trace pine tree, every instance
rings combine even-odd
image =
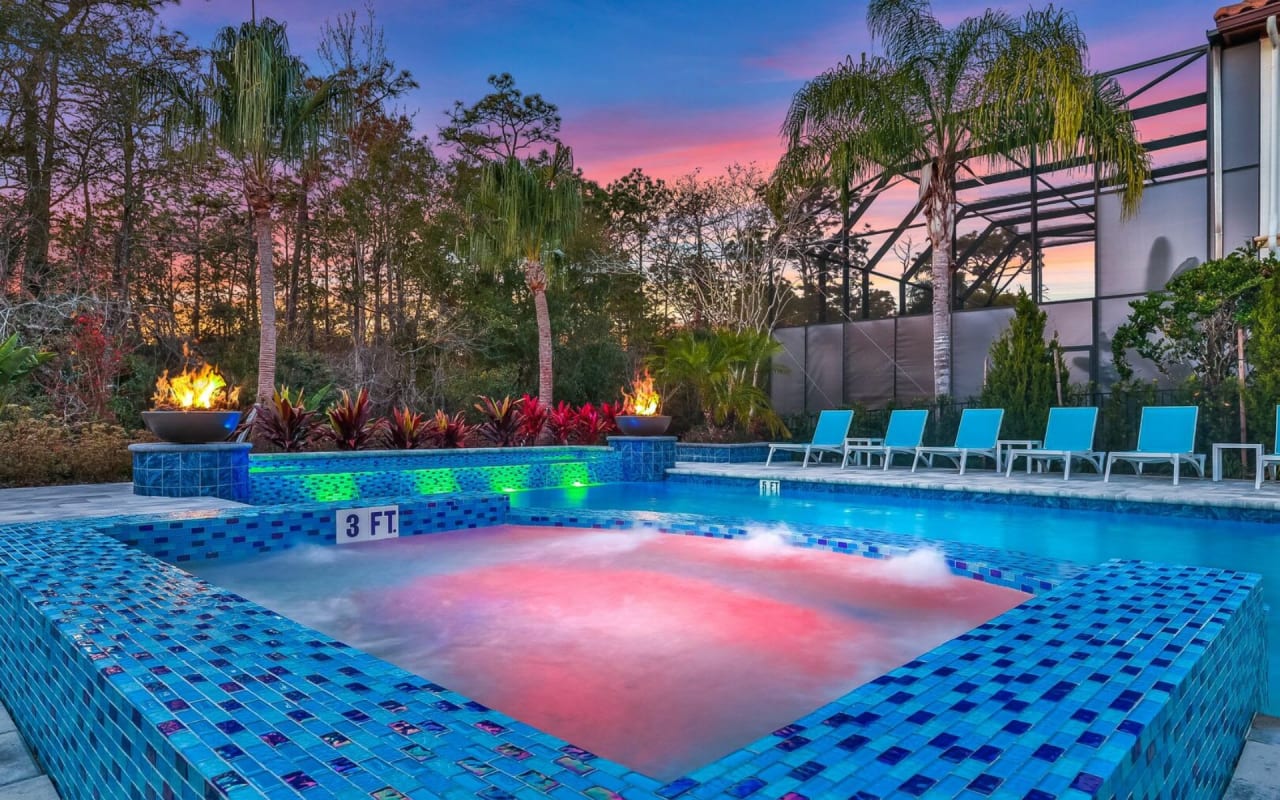
[[[992,344],[990,351],[991,363],[980,398],[983,407],[1006,409],[1001,433],[1009,437],[1037,438],[1043,436],[1049,408],[1058,404],[1059,387],[1065,392],[1068,384],[1068,375],[1056,337],[1048,345],[1044,338],[1047,316],[1023,291],[1015,302],[1015,312],[1008,329]]]

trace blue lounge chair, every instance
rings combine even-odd
[[[1028,475],[1033,462],[1048,463],[1059,460],[1064,461],[1064,480],[1069,480],[1073,461],[1079,459],[1091,464],[1101,474],[1103,453],[1093,450],[1093,446],[1098,410],[1093,407],[1055,407],[1050,409],[1042,447],[1030,449],[1006,449],[1006,477],[1010,476],[1016,458],[1025,458]]]
[[[1198,414],[1198,408],[1193,406],[1157,406],[1143,408],[1140,424],[1137,447],[1134,451],[1111,452],[1108,456],[1103,480],[1108,482],[1114,462],[1120,461],[1133,464],[1139,475],[1142,471],[1142,465],[1146,463],[1170,463],[1173,468],[1173,484],[1178,486],[1181,464],[1188,463],[1203,479],[1205,456],[1193,452]]]
[[[842,468],[848,466],[850,455],[867,455],[869,467],[871,458],[878,455],[883,459],[882,469],[887,470],[895,454],[913,455],[922,442],[925,427],[928,415],[928,410],[892,410],[882,444],[869,445],[850,445],[845,447]]]
[[[920,446],[915,449],[915,456],[911,470],[915,472],[922,456],[929,466],[933,466],[933,458],[939,456],[950,459],[958,465],[960,475],[964,475],[967,457],[972,455],[988,457],[998,465],[997,452],[997,443],[1004,409],[965,409],[962,414],[954,445],[949,447],[945,446]]]
[[[765,467],[770,466],[775,451],[800,452],[804,454],[802,468],[808,466],[811,454],[816,455],[815,462],[820,462],[823,453],[843,454],[845,443],[854,414],[853,410],[826,410],[821,412],[811,442],[805,444],[793,443],[771,444]]]

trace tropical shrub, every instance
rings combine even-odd
[[[525,445],[536,445],[550,417],[550,409],[540,403],[539,399],[526,393],[519,401],[520,414],[519,435],[519,443]]]
[[[1239,328],[1249,324],[1264,281],[1280,267],[1280,262],[1273,258],[1262,260],[1248,248],[1242,248],[1221,259],[1207,261],[1172,278],[1163,289],[1130,302],[1131,312],[1128,320],[1116,330],[1112,340],[1113,363],[1122,380],[1132,379],[1133,371],[1129,361],[1130,350],[1153,362],[1160,373],[1181,379],[1193,371],[1203,386],[1212,390],[1224,381],[1234,379],[1238,361]]]
[[[579,420],[577,411],[565,401],[560,401],[548,416],[547,429],[554,444],[559,445],[567,445],[576,437]]]
[[[697,407],[701,416],[701,426],[711,431],[715,429],[732,429],[751,431],[761,427],[771,435],[786,434],[786,428],[773,410],[763,386],[772,368],[771,359],[780,347],[767,332],[719,330],[708,332],[681,332],[670,338],[648,362],[668,394],[685,393]]]
[[[39,351],[32,347],[20,345],[18,334],[16,333],[0,343],[0,406],[10,400],[19,383],[38,367],[53,358],[53,354]]]
[[[402,408],[393,408],[391,414],[383,428],[386,442],[392,449],[417,449],[426,446],[429,432],[428,424],[423,414],[419,412],[415,412],[406,406]]]
[[[613,413],[606,415],[587,402],[578,410],[576,424],[577,441],[584,445],[593,445],[598,444],[601,438],[612,431],[616,425]],[[609,405],[603,403],[601,407]]]
[[[259,405],[258,414],[254,424],[253,438],[285,452],[297,452],[306,449],[314,431],[317,412],[306,408],[304,390],[300,389],[294,395],[286,386],[281,386],[273,394],[271,403]]]
[[[30,486],[128,481],[131,475],[131,456],[127,449],[129,444],[146,440],[146,434],[129,432],[117,425],[106,423],[70,424],[56,415],[38,415],[26,406],[0,406],[0,441],[4,442],[5,459],[0,459],[0,486]]]
[[[451,449],[464,447],[468,439],[473,433],[473,426],[467,423],[461,411],[451,417],[443,411],[437,410],[434,416],[427,424],[425,439],[429,446],[440,449]]]
[[[1009,326],[990,347],[990,364],[980,398],[981,405],[990,408],[1001,408],[1005,410],[1001,431],[1009,438],[1036,438],[1043,434],[1050,406],[1064,403],[1069,381],[1068,372],[1055,336],[1049,345],[1044,339],[1047,316],[1025,292],[1020,292],[1014,306],[1015,310]]]
[[[618,432],[616,417],[624,413],[625,407],[624,403],[618,402],[619,403],[602,402],[598,409],[598,414],[604,425],[601,435],[609,434]]]
[[[475,433],[491,446],[506,447],[519,444],[521,427],[521,401],[506,397],[499,401],[487,396],[481,396],[473,407],[482,414],[484,419],[475,429]]]
[[[353,400],[347,390],[342,390],[339,399],[325,412],[329,427],[321,429],[321,435],[326,439],[335,443],[339,450],[353,451],[363,449],[376,438],[382,428],[383,420],[372,418],[372,410],[367,388],[361,388]]]

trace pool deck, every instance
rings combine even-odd
[[[0,524],[136,514],[163,513],[186,511],[244,507],[244,504],[212,497],[198,498],[178,498],[134,496],[132,483],[92,484],[0,489]]]
[[[1008,478],[989,469],[971,469],[961,476],[955,469],[923,469],[913,474],[908,466],[895,466],[886,471],[878,468],[840,468],[836,466],[811,466],[803,468],[793,463],[767,467],[760,463],[720,464],[678,462],[668,474],[760,480],[802,481],[822,484],[996,494],[1225,507],[1280,511],[1280,483],[1270,482],[1255,491],[1252,480],[1224,480],[1220,482],[1184,475],[1176,487],[1168,475],[1113,475],[1109,484],[1092,472],[1074,473],[1069,481],[1063,479],[1061,472],[1041,474],[1016,471]]]

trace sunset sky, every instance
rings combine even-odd
[[[714,174],[730,163],[755,161],[770,170],[780,151],[778,128],[791,96],[803,82],[848,55],[875,50],[865,27],[865,4],[831,0],[650,2],[601,0],[371,0],[378,20],[386,29],[389,57],[416,77],[421,86],[401,102],[422,133],[434,135],[455,98],[469,103],[486,94],[488,74],[512,72],[519,87],[558,105],[564,121],[562,135],[587,176],[604,183],[638,166],[653,176],[670,178],[698,168]],[[1217,4],[1183,0],[1142,1],[1084,0],[1062,4],[1077,14],[1090,42],[1093,68],[1104,70],[1203,44]],[[286,21],[293,48],[312,63],[324,19],[364,6],[362,0],[256,0],[257,14]],[[166,25],[185,31],[196,44],[208,44],[219,26],[241,22],[250,14],[250,0],[184,0],[162,12]],[[988,6],[981,2],[938,2],[934,10],[950,24]],[[998,5],[1015,14],[1028,7],[1017,2]],[[1185,77],[1203,82],[1202,64]]]
[[[414,74],[421,87],[403,101],[423,132],[434,133],[453,100],[473,101],[486,93],[489,73],[512,72],[523,91],[540,93],[561,108],[565,137],[588,176],[605,182],[637,166],[654,175],[669,177],[699,167],[713,172],[734,161],[774,162],[779,152],[777,129],[790,97],[801,83],[845,56],[873,49],[865,27],[865,4],[829,0],[652,2],[597,0],[374,0],[373,7],[386,30],[389,56]],[[1203,43],[1217,4],[1180,0],[1117,3],[1111,0],[1064,3],[1077,14],[1089,37],[1094,68],[1107,69]],[[293,48],[313,62],[323,20],[364,5],[360,0],[256,0],[258,14],[286,21]],[[219,26],[240,22],[250,14],[250,0],[185,0],[164,12],[165,22],[188,33],[195,43],[208,44]],[[986,3],[936,3],[943,20],[953,21],[986,8]],[[1010,2],[1001,6],[1015,13],[1027,6]]]

